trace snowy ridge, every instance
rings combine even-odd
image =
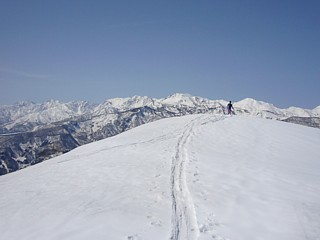
[[[36,126],[61,121],[78,116],[91,113],[95,105],[91,104],[87,102],[83,101],[64,103],[54,100],[50,100],[44,103],[38,104],[31,102],[21,102],[15,105],[8,105],[0,106],[0,128],[2,124],[5,130],[6,129],[10,130],[21,125],[25,125],[27,130],[32,130]],[[28,129],[28,125],[33,127],[29,128]]]
[[[320,117],[320,106],[317,107],[312,110],[311,111],[313,116]]]
[[[11,131],[15,128],[21,128],[23,125],[29,131],[36,126],[75,118],[83,115],[91,117],[98,116],[104,114],[114,114],[118,112],[130,110],[143,107],[149,107],[156,109],[170,107],[183,107],[207,109],[222,109],[226,107],[228,101],[222,100],[212,100],[187,94],[176,93],[166,98],[159,99],[147,97],[135,96],[128,98],[116,98],[110,99],[98,105],[93,104],[83,101],[76,101],[67,103],[51,100],[41,104],[36,104],[32,102],[21,102],[15,105],[0,106],[0,127],[7,131]],[[292,116],[301,117],[320,117],[319,107],[312,110],[293,107],[286,109],[280,109],[271,104],[249,98],[234,103],[235,113],[262,117],[267,118],[284,119]]]
[[[136,96],[129,98],[118,98],[110,99],[98,105],[91,104],[83,101],[64,103],[52,100],[41,104],[37,104],[30,102],[24,102],[11,106],[0,106],[0,156],[2,160],[0,164],[0,175],[6,174],[43,161],[53,157],[67,152],[79,146],[115,135],[140,125],[164,118],[207,113],[225,115],[227,102],[223,100],[211,100],[186,94],[176,93],[166,98],[158,99],[147,97]],[[235,115],[254,116],[296,123],[312,127],[320,128],[320,117],[319,107],[313,110],[304,109],[292,107],[287,109],[280,109],[271,104],[248,98],[234,104]]]
[[[258,114],[263,112],[276,115],[282,115],[283,113],[284,112],[277,108],[272,104],[266,103],[262,101],[258,101],[251,98],[246,98],[234,104],[236,107],[240,108],[245,109],[253,115],[258,115]]]
[[[0,186],[2,193],[0,197],[0,225],[1,239],[8,240],[30,239],[37,240],[85,240],[89,239],[102,240],[108,239],[145,240],[179,239],[202,240],[216,239],[223,240],[281,240],[286,239],[295,240],[308,239],[316,240],[320,235],[320,149],[320,129],[309,128],[298,125],[252,117],[224,117],[219,114],[208,114],[168,118],[146,124],[109,138],[79,147],[68,153],[28,168],[1,177]],[[32,220],[32,224],[25,224],[26,219]]]

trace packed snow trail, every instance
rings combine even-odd
[[[171,240],[183,240],[187,239],[190,240],[197,239],[200,233],[199,228],[197,222],[196,213],[192,197],[189,190],[186,177],[186,166],[189,161],[188,150],[187,146],[192,137],[194,133],[194,129],[198,126],[206,123],[210,118],[210,121],[218,121],[222,118],[212,119],[212,116],[201,116],[197,118],[192,120],[185,128],[181,136],[178,140],[176,147],[175,155],[172,160],[171,175],[172,201],[172,231]]]
[[[186,181],[186,174],[185,170],[188,159],[188,155],[187,151],[186,146],[192,134],[194,126],[198,123],[199,119],[194,119],[186,128],[179,139],[176,147],[176,151],[175,155],[172,160],[171,177],[172,199],[172,211],[173,209],[172,218],[172,233],[171,240],[189,239],[197,239],[199,233],[194,206]]]

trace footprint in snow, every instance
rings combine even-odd
[[[160,220],[154,220],[156,221],[152,221],[151,224],[151,225],[159,227],[163,224],[162,223]]]
[[[140,240],[142,239],[138,236],[140,235],[135,234],[133,235],[131,235],[126,238],[129,240]]]

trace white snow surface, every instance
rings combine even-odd
[[[0,224],[1,240],[51,240],[112,239],[135,240],[150,239],[193,240],[197,239],[232,240],[319,240],[320,234],[320,130],[283,122],[251,117],[229,117],[214,115],[193,115],[161,120],[138,127],[116,136],[80,147],[68,153],[23,170],[0,177]]]
[[[320,106],[317,107],[312,110],[312,111],[314,115],[316,115],[320,116]]]

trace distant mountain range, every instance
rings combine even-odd
[[[106,138],[143,124],[164,118],[194,114],[206,113],[219,114],[226,114],[226,106],[228,102],[224,100],[211,100],[186,94],[177,93],[166,98],[158,99],[147,97],[136,96],[129,98],[116,98],[107,100],[100,104],[94,104],[84,101],[78,101],[66,103],[52,100],[39,104],[31,102],[21,102],[17,104],[0,106],[0,175],[15,171],[67,152],[81,145]],[[270,119],[280,120],[320,128],[320,105],[312,110],[293,107],[282,109],[278,108],[271,104],[249,98],[233,103],[236,115],[255,116]]]

